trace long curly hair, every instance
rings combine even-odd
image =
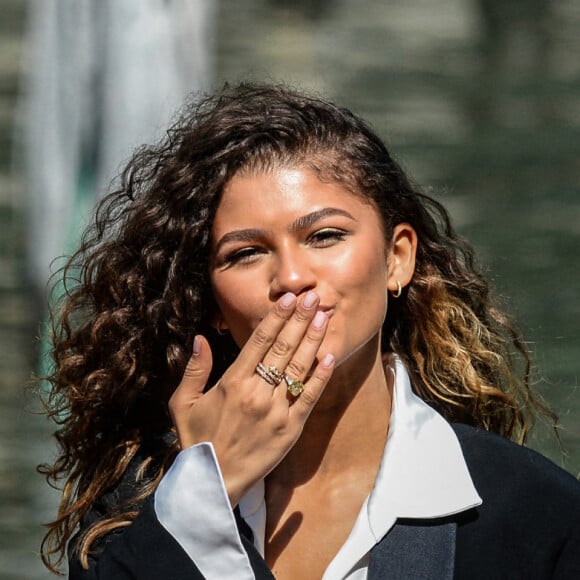
[[[472,249],[454,233],[446,210],[412,183],[381,141],[361,119],[331,103],[280,87],[243,84],[191,104],[159,145],[140,149],[122,174],[119,187],[102,201],[80,247],[62,270],[65,294],[53,311],[53,368],[47,406],[58,427],[55,434],[60,450],[54,464],[40,467],[51,483],[65,482],[58,517],[50,524],[42,546],[44,562],[55,571],[66,555],[66,546],[81,524],[83,529],[74,544],[85,567],[94,543],[110,532],[130,524],[144,498],[151,495],[178,451],[175,439],[162,446],[153,444],[173,429],[166,404],[180,380],[198,332],[209,337],[215,355],[213,377],[218,377],[237,354],[233,342],[214,333],[210,322],[215,309],[207,270],[211,227],[225,185],[239,170],[266,171],[275,167],[304,167],[314,170],[321,180],[331,181],[371,200],[382,217],[387,240],[398,223],[407,222],[416,230],[419,242],[414,277],[399,299],[391,302],[382,335],[383,352],[396,352],[407,365],[415,392],[450,421],[464,422],[523,442],[536,412],[551,413],[533,394],[529,384],[530,358],[519,334],[492,300],[488,284],[477,268]],[[128,499],[87,525],[86,517],[104,494],[115,488],[137,457],[136,486]]]

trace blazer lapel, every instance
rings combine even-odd
[[[368,574],[368,580],[381,580],[385,579],[402,580],[449,580],[453,578],[455,557],[456,533],[456,523],[445,520],[406,520],[397,522],[385,537],[371,550]]]

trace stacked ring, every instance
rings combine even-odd
[[[255,372],[269,384],[273,386],[277,386],[284,378],[284,375],[274,366],[269,366],[267,367],[261,362],[256,365]]]
[[[276,367],[272,365],[266,367],[266,369],[269,375],[275,380],[277,385],[281,383],[284,379],[284,376],[282,372]]]
[[[283,374],[277,367],[271,365],[267,366],[261,362],[256,365],[255,372],[264,380],[269,384],[274,387],[278,385],[283,381],[285,381],[287,386],[287,391],[294,397],[298,397],[303,392],[305,387],[303,383],[297,379],[293,379],[287,375]]]

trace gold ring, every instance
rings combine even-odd
[[[277,384],[281,383],[284,378],[284,374],[276,367],[272,365],[268,365],[266,369],[269,375],[275,380]]]
[[[267,367],[261,362],[256,365],[255,371],[258,375],[271,385],[276,386],[283,380],[284,376],[275,366],[269,366]]]
[[[269,384],[272,386],[277,386],[277,384],[275,380],[268,372],[266,368],[262,363],[258,363],[258,364],[255,369],[256,374],[257,374],[264,380]]]
[[[303,383],[297,379],[293,379],[285,374],[284,379],[287,385],[287,390],[293,397],[297,397],[303,392],[305,387]]]

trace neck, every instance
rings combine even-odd
[[[355,356],[339,366],[309,418],[298,441],[280,464],[268,477],[268,482],[281,485],[288,489],[300,486],[314,480],[331,484],[336,479],[363,470],[378,469],[385,445],[390,417],[393,386],[390,373],[386,373],[378,346],[373,356]]]

